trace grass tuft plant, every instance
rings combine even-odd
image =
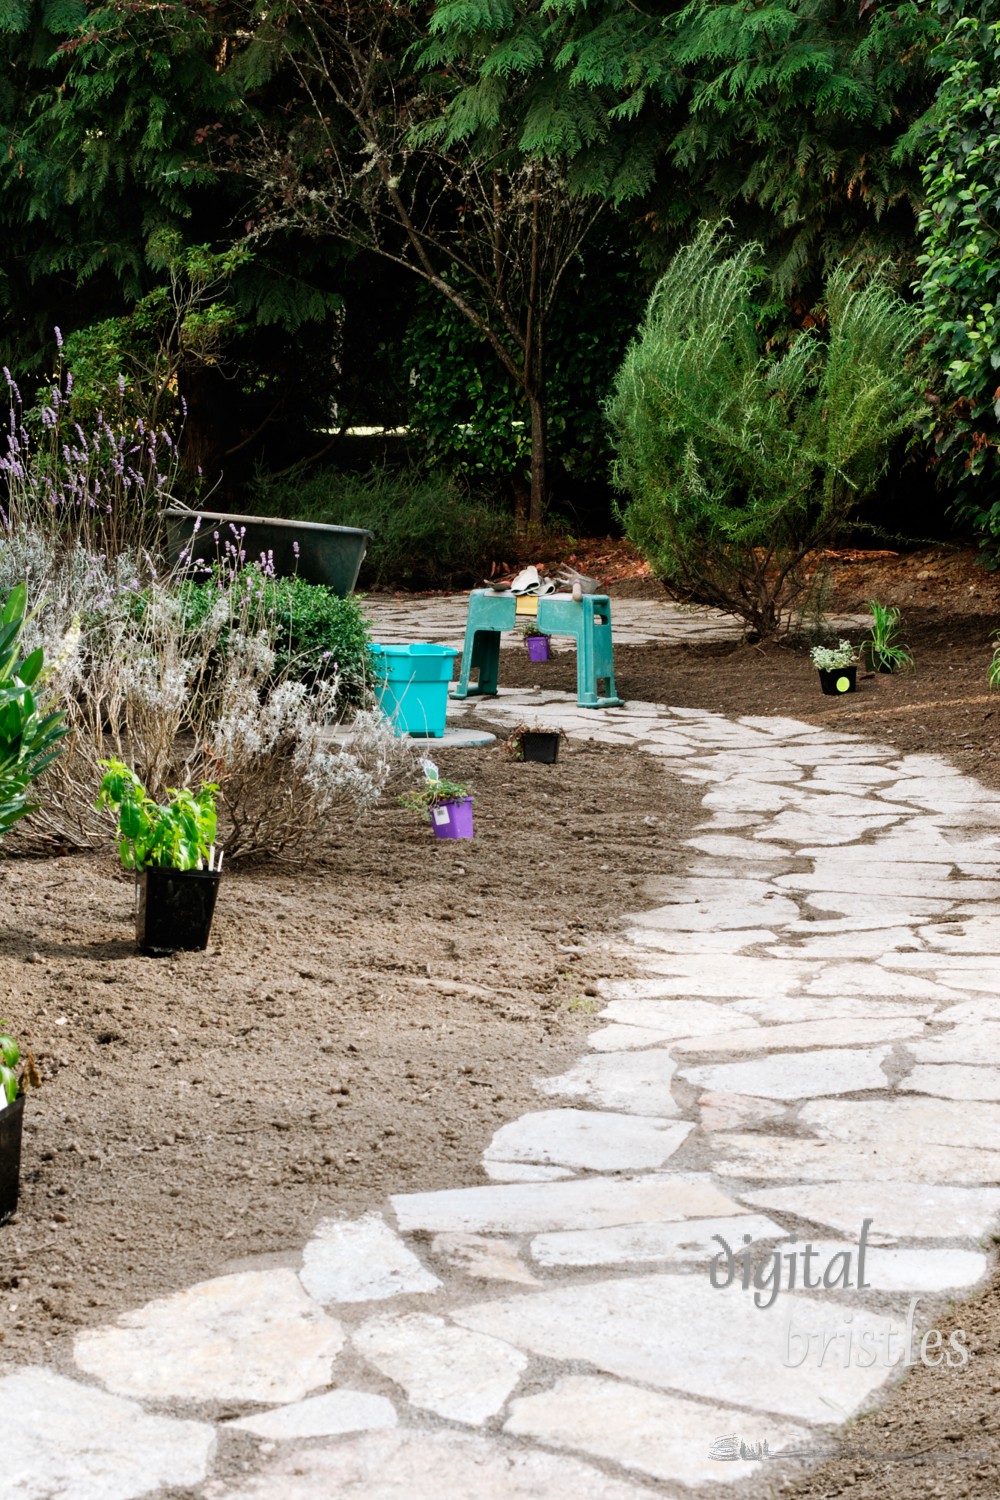
[[[870,634],[861,644],[860,650],[867,656],[871,670],[890,673],[914,668],[914,659],[908,648],[894,639],[901,622],[901,610],[895,606],[884,606],[872,598],[866,605],[872,616],[873,621]]]

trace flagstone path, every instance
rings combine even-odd
[[[665,774],[698,785],[705,810],[685,863],[650,884],[649,907],[622,918],[621,939],[638,977],[606,984],[587,1053],[561,1077],[539,1080],[539,1108],[484,1140],[484,1183],[392,1198],[357,1220],[320,1222],[298,1265],[221,1275],[78,1335],[73,1374],[6,1363],[0,1372],[1,1500],[125,1500],[167,1489],[209,1500],[609,1500],[760,1493],[821,1457],[838,1425],[875,1397],[904,1357],[959,1361],[961,1351],[927,1338],[937,1296],[967,1294],[989,1271],[989,1233],[1000,1217],[1000,1006],[995,997],[1000,928],[1000,799],[935,756],[913,755],[789,719],[741,717],[639,703],[597,714],[551,692],[502,692],[497,700],[452,705],[460,722],[537,720],[657,756]],[[868,1220],[864,1290],[856,1286],[863,1221]],[[738,1458],[740,1439],[764,1456],[767,1463]],[[419,638],[436,638],[423,611]],[[744,1263],[760,1284],[743,1289]]]

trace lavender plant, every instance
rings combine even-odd
[[[6,431],[0,439],[0,475],[7,495],[0,509],[0,529],[8,535],[27,528],[58,538],[65,547],[82,546],[87,553],[111,556],[150,545],[158,528],[158,511],[170,501],[179,465],[176,442],[169,430],[150,428],[126,406],[126,378],[120,374],[109,409],[97,411],[85,430],[74,412],[72,371],[61,369],[35,409],[26,413],[18,385],[7,366],[2,368],[9,401]]]

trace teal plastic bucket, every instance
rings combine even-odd
[[[370,649],[374,667],[376,696],[381,711],[392,722],[396,736],[441,737],[445,731],[448,694],[457,649],[429,643],[411,643],[400,645],[373,644]]]

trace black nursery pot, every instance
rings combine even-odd
[[[556,763],[560,737],[558,732],[526,732],[521,735],[522,760],[549,764]]]
[[[832,670],[818,669],[822,691],[825,695],[838,696],[844,693],[856,691],[856,678],[857,668],[856,664],[846,667]]]
[[[18,1205],[23,1116],[25,1096],[21,1093],[14,1102],[0,1110],[0,1225],[13,1217]]]
[[[137,880],[136,937],[140,952],[150,956],[166,956],[180,950],[204,950],[207,946],[221,877],[219,871],[197,870],[180,871],[175,869],[150,867],[140,873]]]

